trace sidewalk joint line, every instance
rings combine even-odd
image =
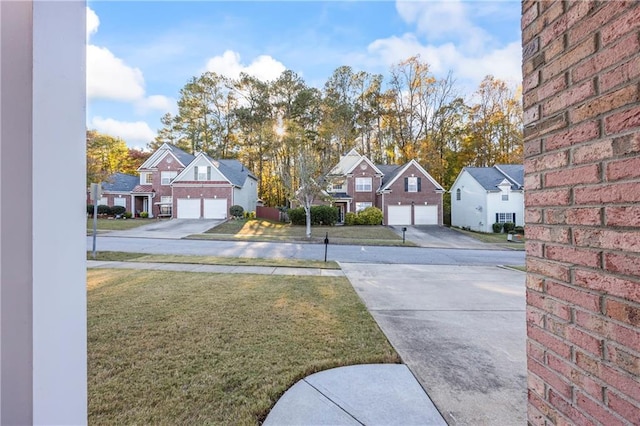
[[[359,420],[331,398],[325,394],[312,384],[306,380],[306,377],[302,380],[333,404],[345,413],[360,425],[365,426],[365,424]]]

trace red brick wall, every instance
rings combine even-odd
[[[443,192],[436,192],[436,187],[415,165],[410,165],[404,173],[396,179],[389,188],[391,192],[384,195],[384,202],[385,204],[383,213],[385,218],[385,223],[387,223],[388,215],[388,206],[393,205],[408,205],[413,202],[416,205],[424,205],[425,203],[438,206],[438,224],[442,225],[443,209],[442,202]],[[421,192],[405,192],[405,177],[413,176],[421,177]],[[378,195],[378,204],[381,205],[382,196]]]
[[[526,196],[527,244],[528,416],[530,424],[640,424],[640,171],[640,2],[606,1],[525,1],[522,5]]]
[[[350,212],[356,212],[356,202],[370,202],[372,206],[376,206],[376,191],[380,186],[382,177],[376,176],[376,172],[366,161],[362,160],[352,171],[352,176],[349,176],[346,180],[347,187],[346,188],[346,192],[352,196],[353,200],[350,207]],[[360,178],[362,177],[371,177],[372,185],[371,191],[363,192],[356,192],[356,178]]]

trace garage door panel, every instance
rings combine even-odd
[[[177,218],[184,219],[200,219],[200,199],[177,199]]]
[[[415,225],[438,225],[438,206],[434,205],[428,205],[424,206],[415,206],[414,214],[415,216]]]
[[[388,219],[387,223],[390,225],[411,225],[411,206],[388,206]]]
[[[227,199],[204,199],[204,218],[209,219],[225,219],[227,216]]]

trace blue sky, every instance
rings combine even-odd
[[[291,69],[303,77],[307,84],[321,88],[326,80],[337,67],[348,64],[355,71],[365,71],[387,75],[391,65],[418,53],[438,77],[452,71],[462,90],[470,94],[485,75],[490,74],[506,80],[514,86],[520,82],[520,1],[366,1],[180,1],[87,1],[87,86],[88,98],[87,127],[122,138],[132,147],[144,148],[161,126],[160,117],[167,112],[175,112],[179,91],[190,78],[208,70],[232,77],[244,71],[264,80],[273,80],[285,69]]]

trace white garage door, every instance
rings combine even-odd
[[[177,218],[184,219],[200,219],[200,199],[177,199]]]
[[[411,206],[388,206],[388,225],[411,225]]]
[[[414,214],[415,218],[415,225],[438,225],[438,206],[434,205],[427,205],[425,206],[415,206]]]
[[[114,206],[119,206],[126,207],[127,203],[127,199],[123,197],[118,197],[114,198]]]
[[[227,216],[226,212],[227,208],[227,199],[204,199],[204,218],[209,219],[225,219]]]

